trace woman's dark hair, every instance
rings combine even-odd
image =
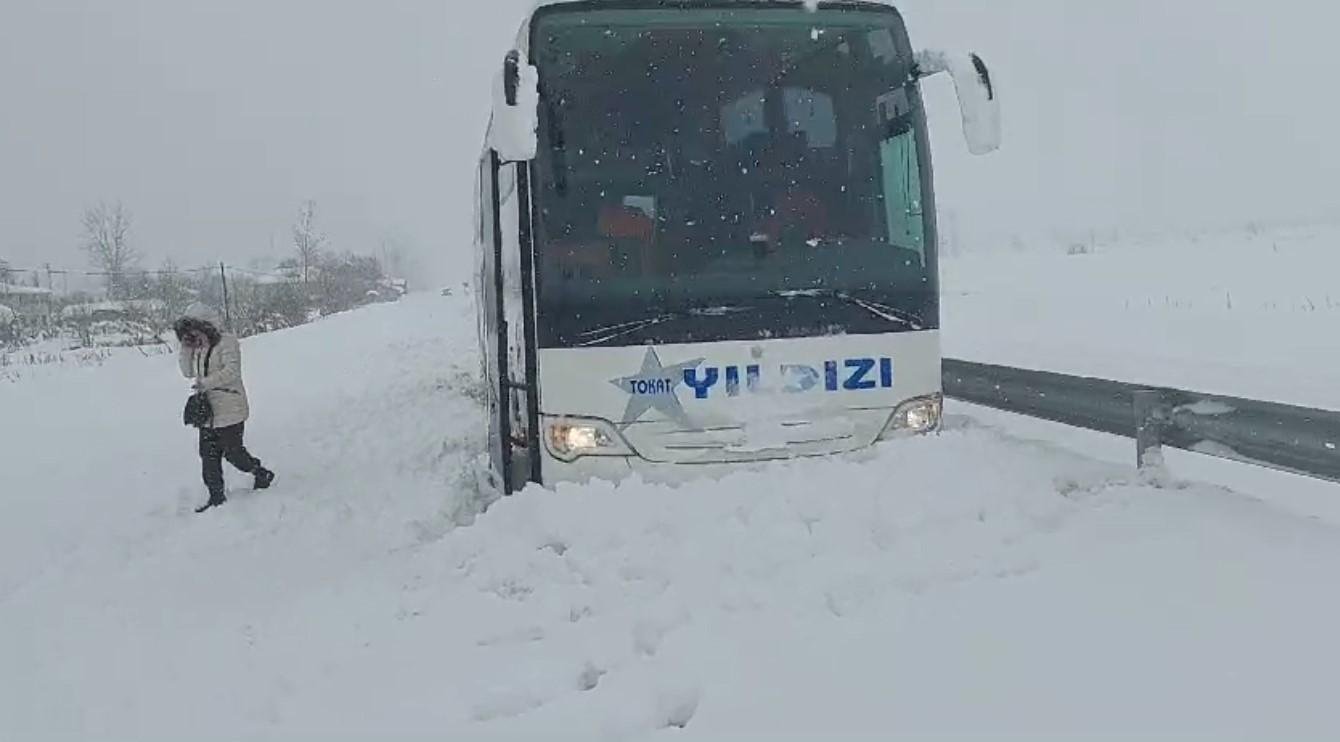
[[[174,323],[173,329],[179,341],[184,340],[187,333],[194,331],[200,332],[206,336],[211,346],[217,345],[221,337],[219,331],[212,323],[192,317],[183,317]]]

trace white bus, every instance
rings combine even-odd
[[[913,51],[900,13],[885,3],[742,0],[589,0],[543,3],[529,16],[495,80],[494,105],[478,175],[476,292],[484,376],[489,390],[491,471],[500,489],[639,474],[649,481],[676,481],[760,461],[846,453],[939,428],[941,400],[936,224],[928,137],[918,81],[931,73],[950,72],[957,88],[970,149],[980,155],[999,145],[998,107],[991,77],[978,56]]]

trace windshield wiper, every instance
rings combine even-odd
[[[583,341],[578,343],[578,347],[587,347],[604,344],[609,341],[676,318],[681,315],[667,314],[645,319],[598,327],[581,333],[577,336]]]
[[[881,303],[859,298],[843,292],[829,289],[801,289],[772,292],[772,295],[786,299],[805,298],[832,298],[860,308],[880,318],[903,325],[913,330],[919,331],[925,329],[925,321],[919,315]]]
[[[752,307],[733,305],[713,305],[713,306],[668,312],[643,319],[601,326],[579,333],[577,347],[590,347],[600,345],[619,338],[634,334],[651,327],[672,321],[693,318],[719,318],[742,312],[750,311]]]

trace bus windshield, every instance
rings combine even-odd
[[[892,11],[785,8],[747,9],[593,10],[544,13],[535,20],[532,56],[541,77],[540,151],[535,163],[537,290],[541,346],[570,347],[614,339],[629,344],[906,331],[939,327],[934,224],[924,119],[901,18]]]

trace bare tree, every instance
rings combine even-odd
[[[137,267],[140,255],[129,243],[131,224],[131,215],[121,203],[112,205],[102,203],[85,211],[83,218],[83,248],[88,255],[92,265],[106,274],[105,280],[109,297],[113,299],[125,299],[129,289],[128,273]]]
[[[191,277],[181,272],[175,263],[169,258],[164,260],[153,283],[151,296],[162,304],[160,317],[156,318],[164,327],[176,319],[192,300],[194,292],[191,287]]]
[[[293,237],[303,284],[309,283],[312,268],[318,266],[326,237],[316,229],[316,203],[308,199],[300,208],[298,221],[293,228]]]
[[[368,300],[370,292],[379,289],[379,282],[385,275],[378,257],[347,253],[343,255],[329,255],[323,258],[320,274],[316,282],[320,310],[326,314],[348,310]]]
[[[8,261],[0,257],[0,284],[9,284],[13,277],[13,271]]]

